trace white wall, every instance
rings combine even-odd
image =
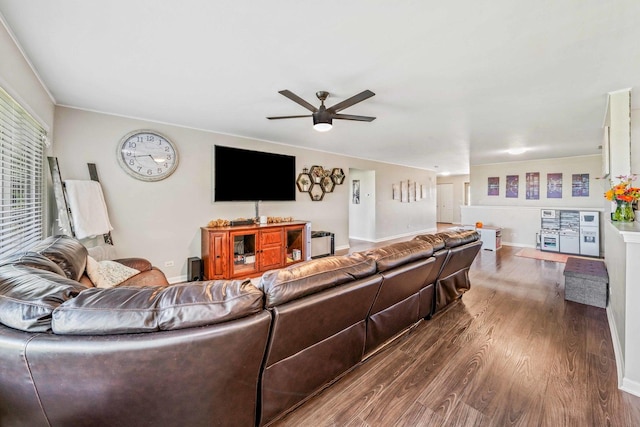
[[[604,180],[598,179],[601,175],[601,155],[595,155],[591,156],[583,156],[493,164],[471,166],[470,172],[471,192],[471,205],[494,206],[525,206],[566,208],[603,207]],[[590,188],[589,197],[572,197],[572,174],[589,174],[590,180]],[[540,172],[540,200],[527,200],[525,196],[526,183],[525,178],[528,172]],[[547,198],[547,177],[548,173],[563,173],[562,199]],[[506,198],[506,175],[519,175],[519,198]],[[499,196],[488,196],[487,191],[488,177],[499,177]]]
[[[598,179],[601,174],[601,155],[512,162],[509,163],[471,166],[470,180],[471,190],[471,206],[462,208],[461,219],[462,224],[474,224],[479,221],[485,224],[503,228],[503,243],[516,246],[535,247],[536,235],[540,228],[540,208],[551,208],[593,210],[600,211],[602,224],[604,200],[603,195],[605,186],[609,186],[607,180]],[[525,200],[525,176],[526,172],[540,172],[540,200]],[[584,174],[589,173],[590,179],[589,197],[572,197],[571,188],[572,174]],[[563,190],[561,199],[548,198],[546,193],[547,173],[563,173]],[[519,175],[519,198],[505,198],[506,175]],[[499,196],[487,196],[488,177],[500,177]]]
[[[346,157],[261,141],[63,107],[55,107],[55,154],[58,158],[63,179],[89,179],[87,163],[96,163],[114,229],[112,233],[119,256],[141,256],[147,258],[164,271],[174,281],[186,277],[186,258],[200,255],[200,227],[217,218],[231,219],[254,216],[254,202],[211,202],[212,147],[217,144],[277,153],[295,155],[297,171],[315,164],[330,168],[341,167],[347,174],[350,169],[375,171],[375,188],[369,192],[374,195],[375,239],[382,240],[435,229],[435,197],[415,204],[391,201],[391,183],[407,178],[435,185],[435,172]],[[180,157],[178,169],[167,179],[156,182],[144,182],[133,179],[120,168],[116,159],[116,147],[123,136],[135,129],[153,129],[164,134],[176,144]],[[298,193],[296,202],[261,202],[259,213],[270,216],[292,216],[296,219],[311,221],[313,230],[325,230],[335,233],[336,248],[347,248],[349,232],[350,176],[319,202],[312,201],[307,193]],[[248,165],[238,165],[239,169],[251,172]],[[174,267],[164,267],[166,261],[174,261]]]
[[[453,184],[453,223],[460,224],[462,223],[461,216],[461,207],[464,206],[464,191],[465,183],[470,182],[470,175],[453,175],[451,176],[443,176],[437,177],[437,184]]]
[[[27,62],[2,21],[0,21],[0,85],[37,120],[49,131],[53,130],[54,116],[54,103],[48,92],[41,83],[38,77]]]

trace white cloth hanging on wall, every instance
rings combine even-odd
[[[66,180],[65,185],[67,196],[76,238],[81,239],[109,233],[113,228],[109,220],[106,204],[100,183],[98,181],[84,180]]]

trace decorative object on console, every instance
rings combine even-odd
[[[345,179],[345,175],[342,168],[336,168],[330,169],[315,165],[310,169],[304,168],[295,181],[299,192],[308,192],[312,201],[322,201],[326,193],[330,193],[334,191],[336,185],[341,185]]]
[[[292,217],[267,217],[267,223],[271,224],[276,223],[290,222],[294,221],[294,218]]]
[[[118,145],[116,151],[118,162],[125,172],[134,178],[145,181],[158,181],[166,178],[172,174],[176,169],[178,165],[178,154],[175,145],[165,136],[157,132],[149,130],[136,130],[124,136]]]
[[[640,188],[631,186],[632,184],[638,177],[634,174],[626,176],[619,176],[615,177],[621,182],[612,186],[604,195],[606,199],[616,203],[616,208],[611,217],[612,221],[623,222],[633,222],[635,218],[633,207],[633,203],[638,201],[640,198]]]
[[[322,91],[315,92],[317,97],[321,102],[321,106],[317,108],[297,95],[288,90],[281,90],[279,93],[309,110],[313,113],[309,115],[281,116],[277,117],[266,117],[271,120],[306,117],[313,117],[314,129],[320,132],[325,132],[332,129],[332,119],[341,119],[355,121],[363,121],[370,122],[376,119],[375,117],[352,115],[338,114],[338,112],[375,95],[372,91],[366,90],[328,108],[325,107],[324,103],[330,92]]]
[[[207,225],[209,227],[225,227],[230,225],[230,221],[228,220],[222,219],[218,218],[220,219],[211,220]]]

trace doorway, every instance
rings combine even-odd
[[[437,222],[442,223],[453,223],[453,184],[450,183],[446,184],[437,184]]]

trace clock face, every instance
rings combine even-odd
[[[126,135],[121,141],[117,148],[117,155],[118,161],[121,166],[127,173],[135,178],[146,181],[156,181],[164,179],[173,173],[177,167],[178,163],[178,154],[173,144],[169,139],[155,131],[143,130],[137,130]]]

